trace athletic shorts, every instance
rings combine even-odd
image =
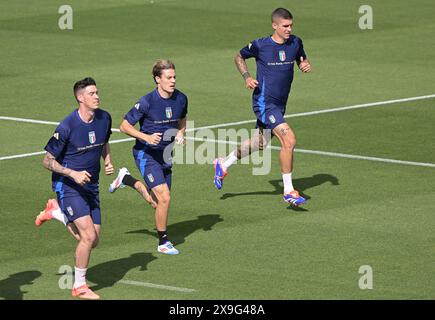
[[[101,218],[100,203],[98,189],[92,192],[79,192],[73,188],[58,181],[55,186],[55,191],[57,195],[57,199],[61,209],[66,216],[69,222],[73,222],[77,219],[84,216],[90,215],[93,222],[95,224],[101,225]]]
[[[135,163],[141,174],[145,182],[149,189],[153,189],[156,186],[167,183],[169,190],[171,189],[172,173],[171,164],[167,164],[163,162],[163,158],[158,155],[154,154],[150,154],[142,150],[137,150],[133,148],[133,154],[135,161]]]
[[[256,115],[257,119],[256,128],[272,130],[279,125],[286,122],[284,118],[285,108],[274,105],[269,105],[266,109],[256,106],[253,107],[253,110]]]

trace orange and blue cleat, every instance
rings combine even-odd
[[[77,297],[83,299],[96,300],[100,299],[100,296],[93,292],[87,285],[87,284],[82,285],[82,286],[75,288],[72,289],[72,295],[73,297]]]
[[[306,201],[306,199],[299,195],[299,192],[295,190],[294,190],[287,194],[284,194],[283,198],[286,202],[295,206],[298,206],[305,203]]]
[[[223,181],[225,177],[228,173],[229,172],[225,171],[222,165],[222,158],[218,158],[214,160],[214,172],[215,170],[214,183],[215,187],[219,190],[221,189],[223,185]]]
[[[54,217],[53,216],[52,212],[60,208],[56,199],[50,199],[47,201],[46,208],[36,217],[35,221],[35,225],[39,227],[40,226],[46,221],[50,220]]]

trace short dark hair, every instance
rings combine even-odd
[[[86,88],[88,86],[92,85],[96,85],[96,83],[94,79],[90,77],[87,77],[83,79],[76,82],[73,87],[74,95],[77,101],[77,92],[82,89]]]
[[[160,77],[163,70],[171,69],[175,70],[175,65],[172,61],[168,60],[157,60],[153,66],[152,73],[154,81],[156,82],[155,77]]]
[[[290,20],[293,19],[293,16],[290,11],[284,8],[276,8],[272,13],[271,18],[272,22],[279,18],[286,19]]]

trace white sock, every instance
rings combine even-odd
[[[292,182],[292,173],[283,173],[282,175],[284,187],[284,194],[287,194],[294,190],[294,188]]]
[[[82,268],[75,267],[75,279],[73,287],[76,288],[77,288],[85,284],[86,284],[86,273],[87,269],[85,268],[82,269]]]
[[[226,172],[228,168],[238,160],[236,155],[236,151],[235,150],[229,154],[225,159],[222,164],[223,167]]]
[[[59,209],[52,211],[52,213],[53,217],[57,220],[59,221],[66,226],[68,222],[68,220],[65,214]]]

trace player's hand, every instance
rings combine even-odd
[[[114,170],[113,164],[110,161],[109,163],[105,163],[105,173],[106,175],[110,175],[113,174]]]
[[[70,174],[71,178],[78,184],[81,186],[85,185],[86,183],[90,182],[90,177],[91,179],[92,175],[86,171],[74,171],[72,170]]]
[[[245,81],[245,85],[247,89],[255,89],[258,85],[258,81],[252,78],[253,77],[248,77]]]
[[[146,142],[152,145],[156,145],[160,142],[162,134],[163,133],[155,133],[151,135],[148,135],[146,141]]]
[[[307,73],[311,71],[311,66],[308,60],[307,59],[303,60],[305,59],[301,56],[300,60],[299,67],[302,72]]]
[[[186,141],[185,142],[184,134],[182,132],[178,132],[176,136],[175,137],[175,141],[177,145],[185,145]]]

